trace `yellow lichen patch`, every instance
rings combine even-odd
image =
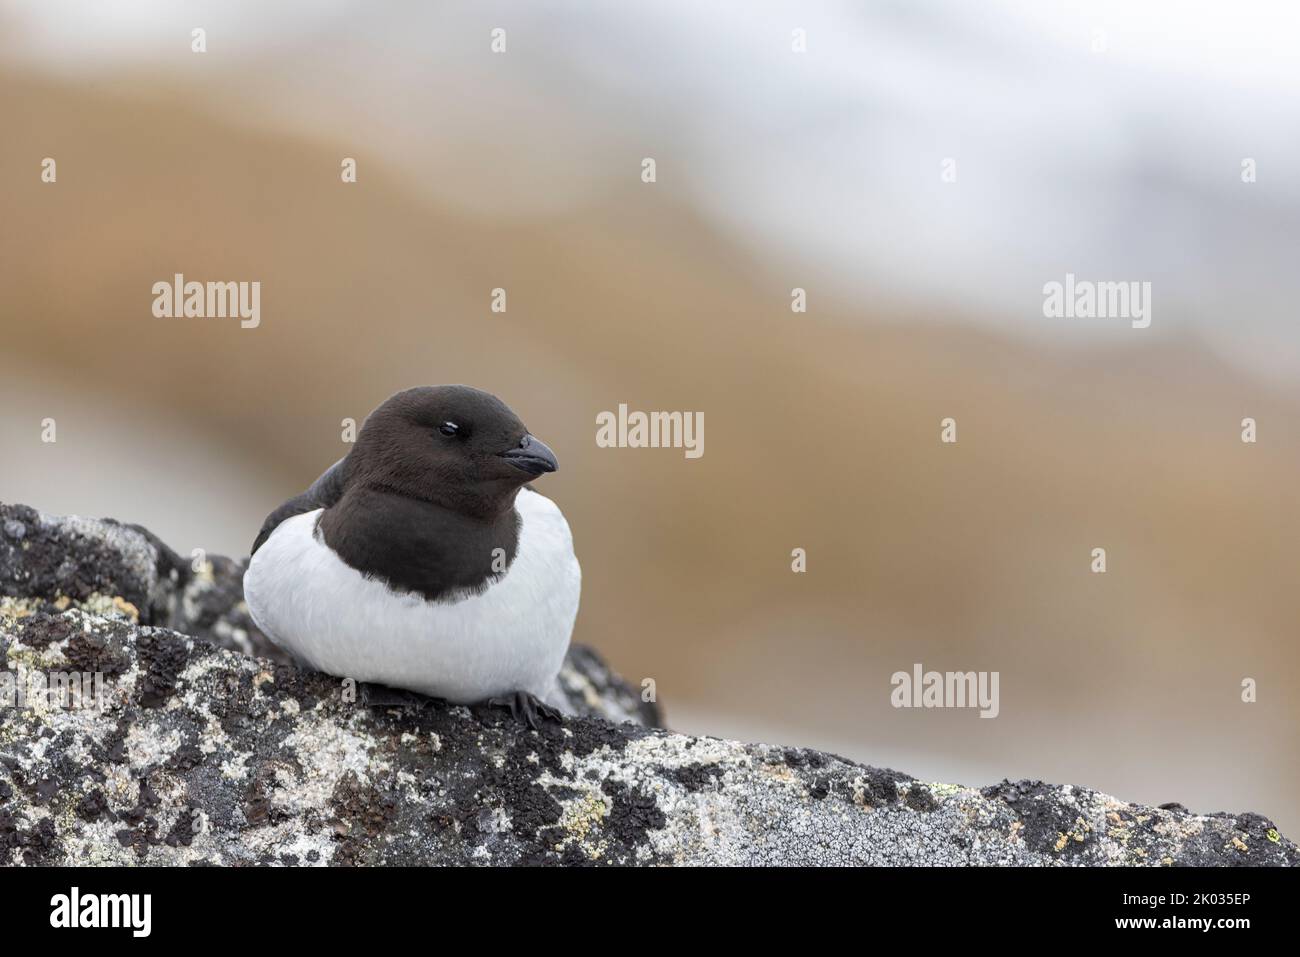
[[[562,852],[567,845],[576,843],[591,860],[599,859],[607,850],[607,842],[603,840],[590,840],[592,836],[599,833],[599,827],[608,813],[608,806],[598,792],[590,791],[575,799],[563,803],[563,811],[559,825],[566,835],[566,839],[555,846],[556,852]]]
[[[945,783],[935,782],[926,782],[936,800],[942,800],[959,794],[966,789],[963,786]]]
[[[5,658],[10,668],[19,666],[38,671],[53,668],[58,668],[66,663],[61,645],[53,643],[42,649],[31,648],[21,645],[9,645]]]
[[[141,615],[137,607],[120,596],[93,593],[84,600],[76,605],[88,614],[100,617],[123,616],[138,624]],[[54,605],[63,611],[74,603],[66,596],[60,596]]]
[[[139,622],[140,614],[138,608],[133,604],[124,600],[120,597],[115,596],[113,599],[114,606],[120,611],[126,614],[136,621]]]
[[[126,616],[136,623],[141,619],[138,607],[119,596],[111,596],[93,592],[84,602],[74,602],[70,596],[60,595],[52,601],[48,603],[41,599],[8,597],[0,598],[0,618],[18,619],[27,617],[50,605],[60,613],[76,606],[90,615],[101,617],[114,616]]]
[[[14,620],[27,617],[34,613],[38,610],[43,602],[26,598],[0,597],[0,618],[6,618]]]
[[[1059,854],[1071,840],[1081,844],[1085,839],[1086,835],[1092,831],[1091,824],[1082,817],[1077,817],[1073,827],[1069,831],[1064,833],[1058,832],[1058,839],[1054,847]]]
[[[767,765],[762,768],[762,773],[766,776],[790,784],[799,783],[799,779],[792,769],[786,765]]]

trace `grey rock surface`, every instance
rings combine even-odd
[[[574,647],[560,678],[577,716],[527,731],[501,711],[429,701],[402,708],[373,707],[346,681],[300,670],[283,660],[249,619],[240,588],[243,564],[217,556],[183,560],[142,528],[106,521],[51,517],[22,506],[0,506],[0,692],[30,686],[32,676],[60,676],[59,692],[69,696],[69,676],[100,674],[98,701],[52,701],[39,695],[0,707],[0,864],[835,864],[1292,865],[1300,862],[1296,846],[1256,813],[1195,815],[1178,806],[1156,808],[1130,804],[1086,788],[1024,781],[979,789],[932,783],[809,750],[685,736],[657,728],[659,714],[588,649]]]

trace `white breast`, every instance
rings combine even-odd
[[[460,703],[470,703],[520,690],[548,698],[567,649],[579,604],[581,574],[567,523],[557,506],[541,494],[523,488],[515,503],[521,519],[516,557],[504,577],[479,594],[447,603],[431,602],[418,595],[396,593],[381,581],[366,578],[347,565],[314,533],[321,509],[295,516],[280,524],[251,560],[243,582],[251,617],[270,639],[310,667],[333,675],[408,689]]]

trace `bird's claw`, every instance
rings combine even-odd
[[[539,717],[559,722],[562,717],[561,712],[547,704],[533,694],[523,691],[516,691],[512,695],[490,698],[487,703],[491,707],[509,709],[514,720],[518,721],[522,720],[532,730],[539,730]]]

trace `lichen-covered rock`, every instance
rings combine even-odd
[[[242,579],[248,561],[198,553],[184,560],[145,529],[108,519],[51,516],[26,506],[0,504],[0,613],[29,614],[36,611],[57,612],[76,607],[94,614],[123,614],[143,625],[164,626],[230,650],[286,664],[289,657],[265,637],[252,620],[243,598]],[[560,674],[560,686],[575,713],[657,726],[660,722],[658,709],[621,681],[590,648],[572,647]]]
[[[37,695],[19,707],[0,708],[0,864],[295,864],[745,863],[761,864],[1297,864],[1298,849],[1258,815],[1194,815],[1183,809],[1138,807],[1087,789],[1022,781],[976,789],[928,783],[813,751],[684,736],[653,728],[658,715],[586,648],[573,650],[561,681],[580,716],[526,731],[503,712],[431,701],[405,708],[372,707],[348,682],[238,652],[263,648],[239,595],[240,564],[213,558],[193,572],[145,531],[113,523],[43,517],[29,509],[0,508],[0,692],[31,676],[99,674],[98,697],[50,702]]]
[[[11,607],[26,610],[61,610],[74,606],[92,610],[112,610],[113,605],[142,624],[167,626],[243,653],[284,661],[288,659],[255,628],[243,602],[242,585],[243,564],[224,557],[197,555],[186,561],[146,530],[107,519],[49,516],[26,506],[0,504],[0,597],[12,598]]]

